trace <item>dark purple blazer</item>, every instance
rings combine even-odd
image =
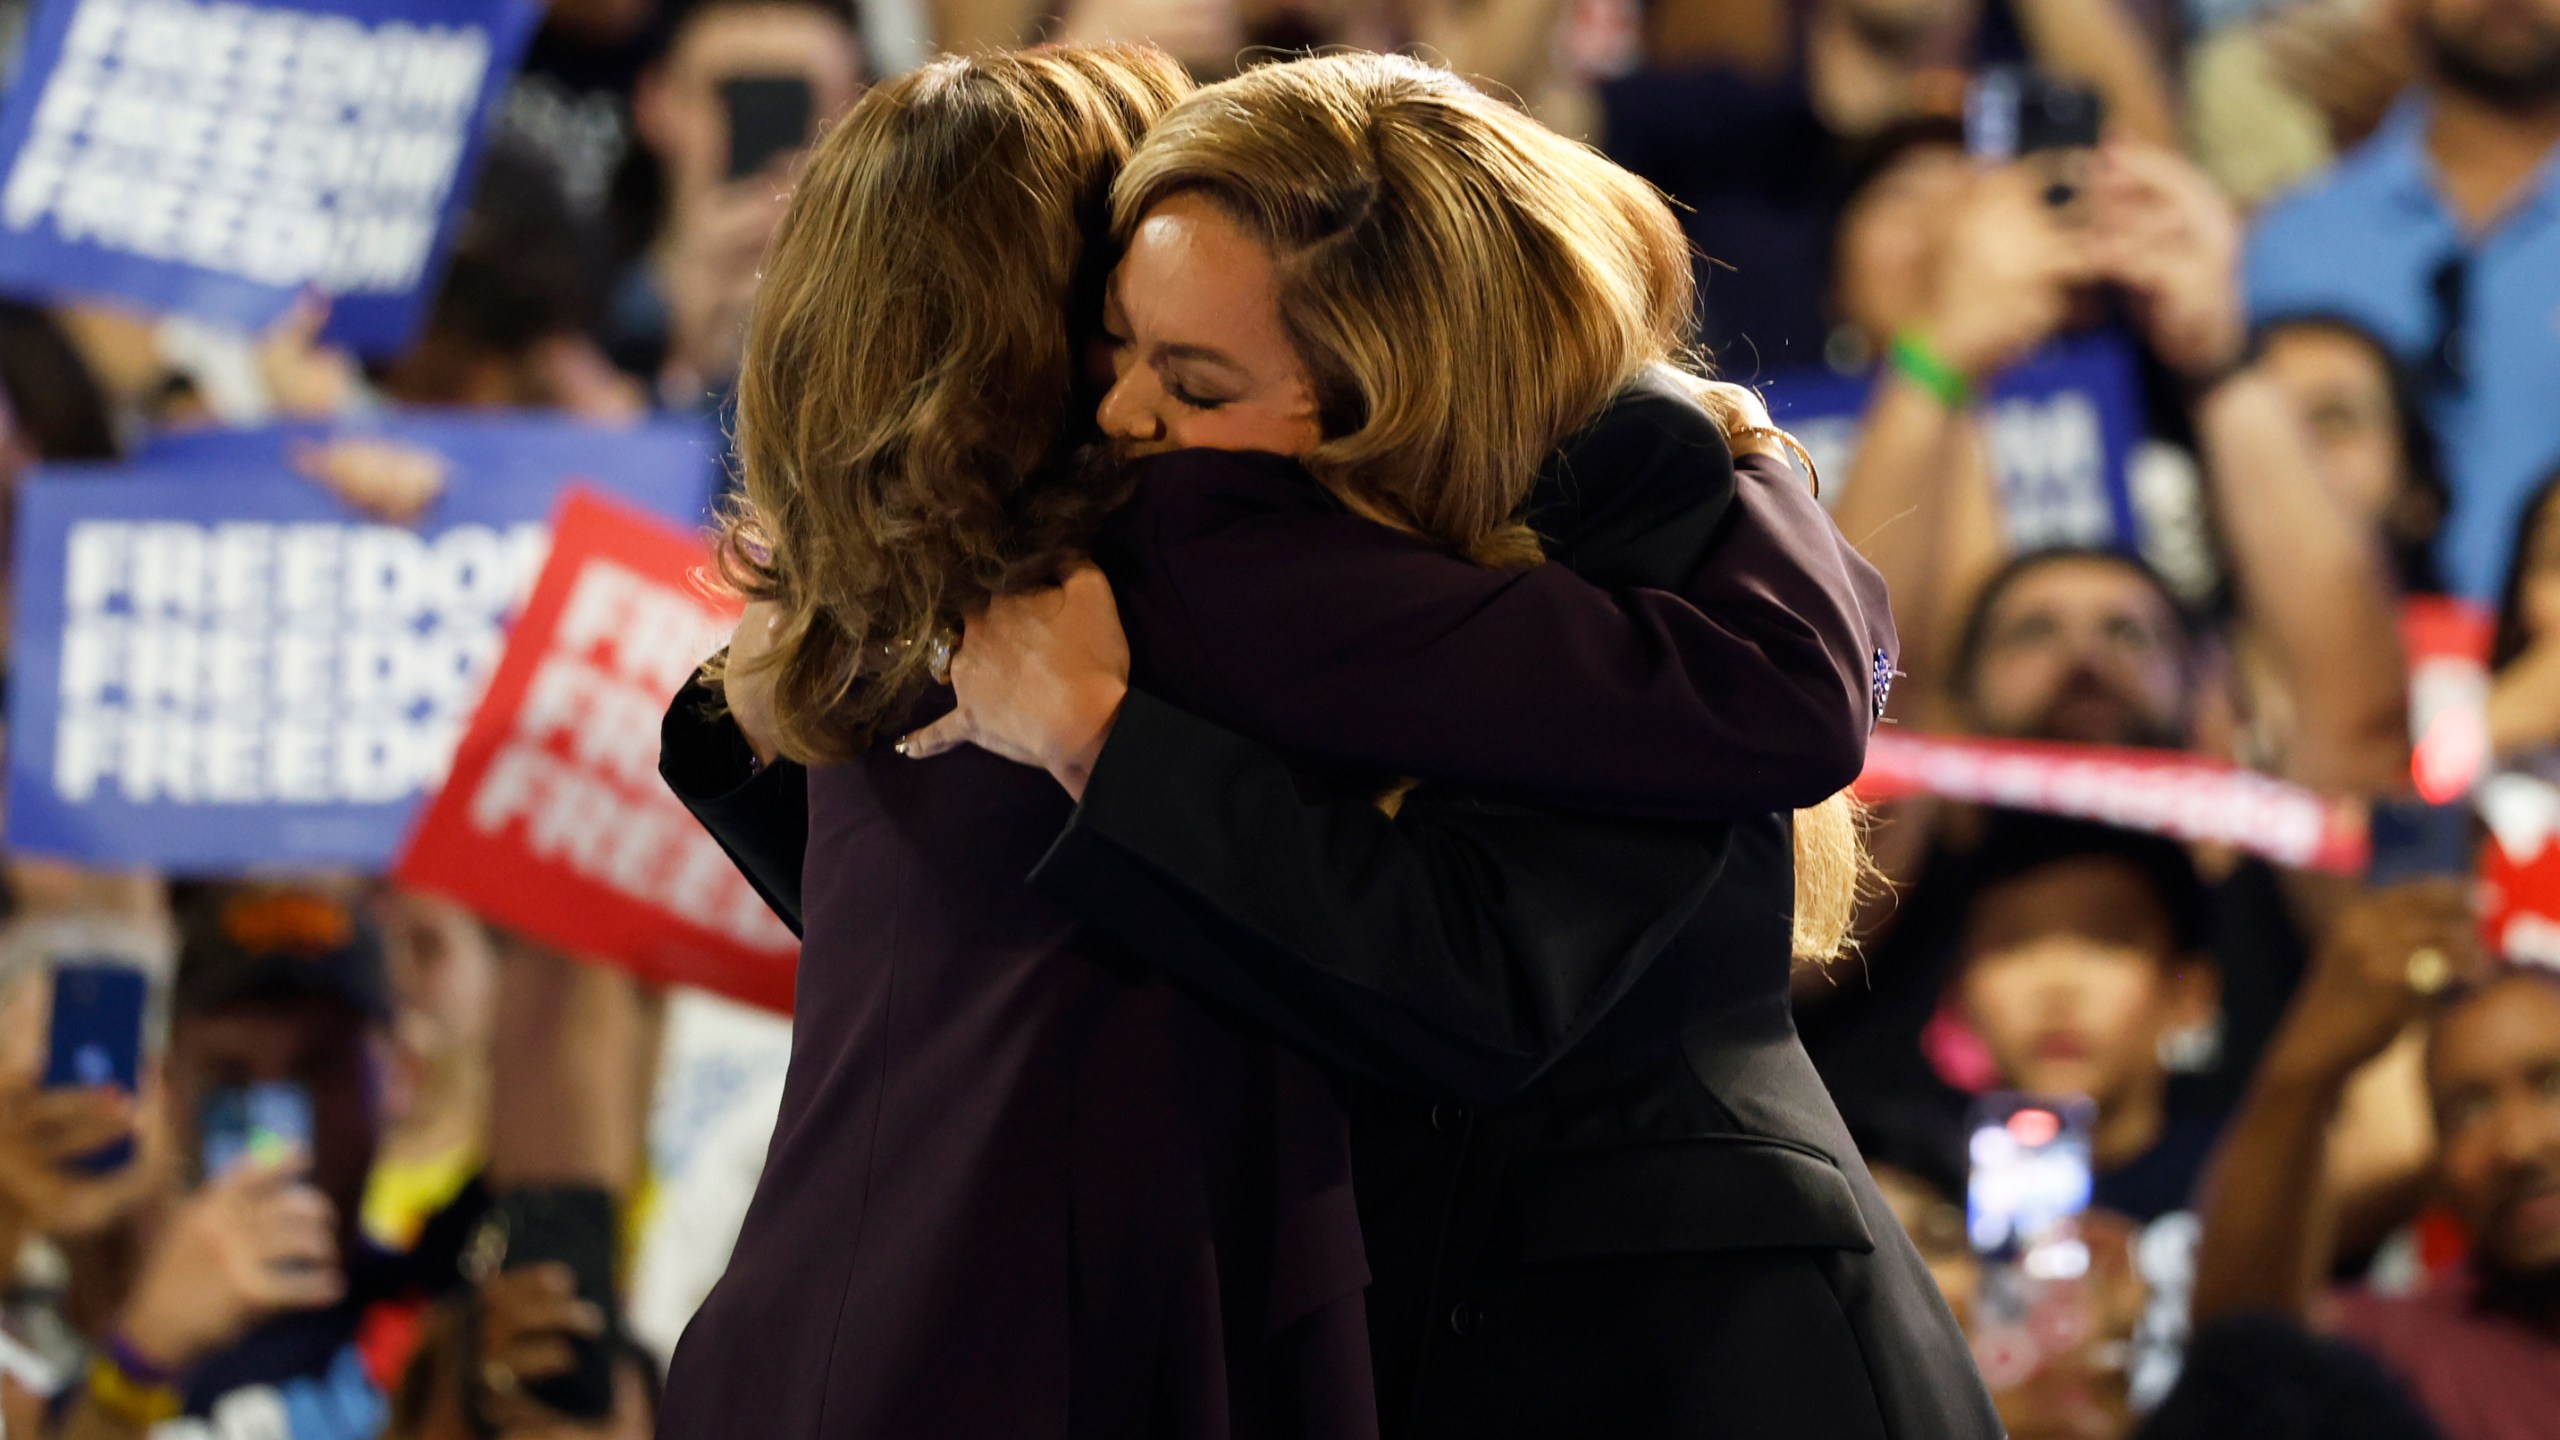
[[[1316,1069],[1277,1044],[1244,1038],[1023,883],[1072,807],[1046,775],[973,751],[918,765],[885,752],[809,775],[809,857],[793,1051],[775,1136],[727,1271],[687,1329],[671,1367],[657,1433],[700,1440],[865,1437],[1357,1437],[1376,1433],[1360,1295],[1366,1280],[1340,1112]]]
[[[1855,773],[1892,641],[1876,580],[1782,472],[1746,465],[1739,491],[1695,408],[1642,444],[1649,484],[1584,466],[1542,493],[1562,554],[1593,529],[1620,537],[1590,560],[1702,558],[1687,592],[1600,594],[1559,567],[1490,573],[1347,516],[1291,466],[1250,457],[1181,454],[1147,462],[1136,500],[1104,547],[1148,688],[1319,761],[1302,791],[1258,751],[1140,693],[1106,753],[1113,810],[1087,805],[1041,864],[1041,888],[1096,919],[1095,895],[1161,920],[1117,950],[1020,886],[1069,813],[1045,778],[971,753],[917,765],[881,755],[810,776],[807,867],[792,875],[790,826],[734,783],[734,751],[681,700],[669,717],[668,776],[788,916],[807,898],[797,1051],[771,1161],[730,1272],[686,1337],[671,1377],[665,1433],[882,1434],[1101,1434],[1143,1412],[1169,1433],[1361,1433],[1344,1415],[1357,1279],[1335,1112],[1261,1033],[1321,1057],[1339,1081],[1505,1095],[1535,1084],[1604,1021],[1720,881],[1726,830],[1528,813],[1522,800],[1684,817],[1739,816],[1818,800]],[[1287,914],[1266,934],[1224,934],[1162,893],[1186,862],[1203,903],[1254,863],[1232,840],[1269,821],[1281,864],[1319,856],[1322,885],[1276,895]],[[1329,920],[1412,976],[1286,993],[1293,925]],[[1389,826],[1367,803],[1364,777],[1399,774],[1483,789],[1484,803]],[[1777,920],[1775,974],[1784,1001],[1784,824],[1734,891]],[[1363,1221],[1370,1257],[1404,1272],[1433,1229],[1380,1218]],[[1157,865],[1184,834],[1140,800],[1159,754],[1198,853]],[[1857,1202],[1840,1200],[1815,1230],[1870,1245]],[[1360,1179],[1409,1209],[1390,1148]],[[1408,1337],[1371,1336],[1401,1371],[1417,1362]],[[1205,963],[1143,969],[1171,942]],[[1397,1429],[1416,1377],[1389,1376]],[[1262,952],[1222,973],[1205,951]]]

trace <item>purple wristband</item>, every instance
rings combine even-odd
[[[103,1348],[113,1364],[129,1378],[144,1385],[174,1387],[178,1378],[147,1358],[120,1332],[112,1332],[105,1339]]]

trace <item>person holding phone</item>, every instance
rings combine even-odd
[[[658,1379],[654,1362],[634,1341],[612,1335],[609,1317],[578,1294],[579,1288],[568,1264],[549,1263],[509,1268],[480,1282],[469,1294],[439,1307],[426,1323],[417,1354],[396,1389],[382,1440],[646,1440],[655,1430]],[[538,1397],[537,1388],[577,1368],[579,1348],[592,1345],[610,1358],[610,1405],[600,1414],[566,1413]]]
[[[152,1019],[166,1009],[167,941],[147,926],[121,921],[56,916],[19,922],[8,944],[27,969],[0,1000],[0,1227],[59,1239],[91,1236],[119,1222],[161,1186],[167,1150],[154,1096],[158,1039]]]
[[[0,1291],[0,1380],[42,1397],[56,1393],[77,1376],[84,1358],[70,1284],[21,1267],[29,1240],[77,1251],[111,1243],[166,1193],[170,1156],[158,1093],[157,1041],[149,1017],[165,1009],[165,946],[144,926],[58,913],[18,920],[0,946],[0,971],[16,972],[0,989],[0,1255],[8,1262]]]
[[[659,211],[648,247],[614,296],[608,321],[608,349],[672,407],[690,407],[727,388],[735,371],[760,259],[782,212],[788,173],[820,132],[860,94],[864,65],[860,44],[843,9],[817,0],[712,0],[689,8],[673,29],[664,58],[641,77],[632,101],[634,134],[660,174]]]
[[[355,1342],[377,1309],[438,1288],[454,1270],[461,1238],[456,1225],[437,1226],[412,1256],[385,1255],[365,1242],[356,1221],[381,1130],[390,1005],[379,941],[368,924],[342,904],[319,895],[257,886],[218,888],[184,925],[165,1069],[171,1150],[186,1187],[149,1231],[134,1282],[99,1341],[59,1432],[63,1440],[138,1436],[179,1415],[207,1416],[225,1404],[273,1405],[334,1419],[338,1431],[295,1440],[370,1440],[382,1416],[384,1376],[373,1375]]]
[[[2021,165],[1983,169],[1966,154],[1960,127],[1944,123],[1900,132],[1847,210],[1838,251],[1841,312],[1875,350],[1894,353],[1869,402],[1834,514],[1890,583],[1911,673],[1939,678],[1897,690],[1898,719],[1951,734],[2217,752],[2323,792],[2372,793],[2407,780],[2407,678],[2381,542],[2370,519],[2324,477],[2290,389],[2251,353],[2238,297],[2237,218],[2196,169],[2173,154],[2112,140],[2099,147],[2074,216],[2048,203],[2046,178]],[[2182,409],[2128,456],[2129,493],[2157,498],[2199,475],[2236,604],[2252,726],[2237,736],[2210,724],[2223,657],[2205,638],[2192,596],[2217,581],[2201,550],[2109,548],[2012,538],[1996,471],[1990,386],[2005,367],[2053,338],[2092,297],[2119,304],[2134,339],[2182,383],[2157,390]],[[1878,859],[1903,899],[1867,931],[1870,985],[1804,987],[1798,1021],[1831,1089],[1851,1103],[1930,1088],[1922,1041],[1957,965],[1964,857],[1974,841],[1975,811],[1922,798],[1893,802],[1877,831]],[[2225,985],[2221,1060],[2190,1084],[2227,1109],[2276,1023],[2308,951],[2301,890],[2262,862],[2246,859],[2210,885],[2213,946]],[[2167,438],[2183,427],[2193,435],[2191,455]]]

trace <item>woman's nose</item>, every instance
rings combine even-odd
[[[1125,370],[1104,397],[1098,409],[1097,422],[1105,435],[1120,442],[1143,444],[1163,439],[1164,426],[1160,416],[1148,401],[1149,373],[1143,366],[1134,366]]]

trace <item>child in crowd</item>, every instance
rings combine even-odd
[[[2086,1095],[2096,1103],[2095,1205],[2145,1224],[2185,1206],[2215,1137],[2210,1117],[2175,1115],[2168,1104],[2171,1054],[2211,1026],[2219,1002],[2219,974],[2203,952],[2204,888],[2186,851],[2173,841],[2096,824],[2015,813],[1995,814],[1974,869],[1954,998],[1991,1057],[1999,1087],[2048,1096]]]

